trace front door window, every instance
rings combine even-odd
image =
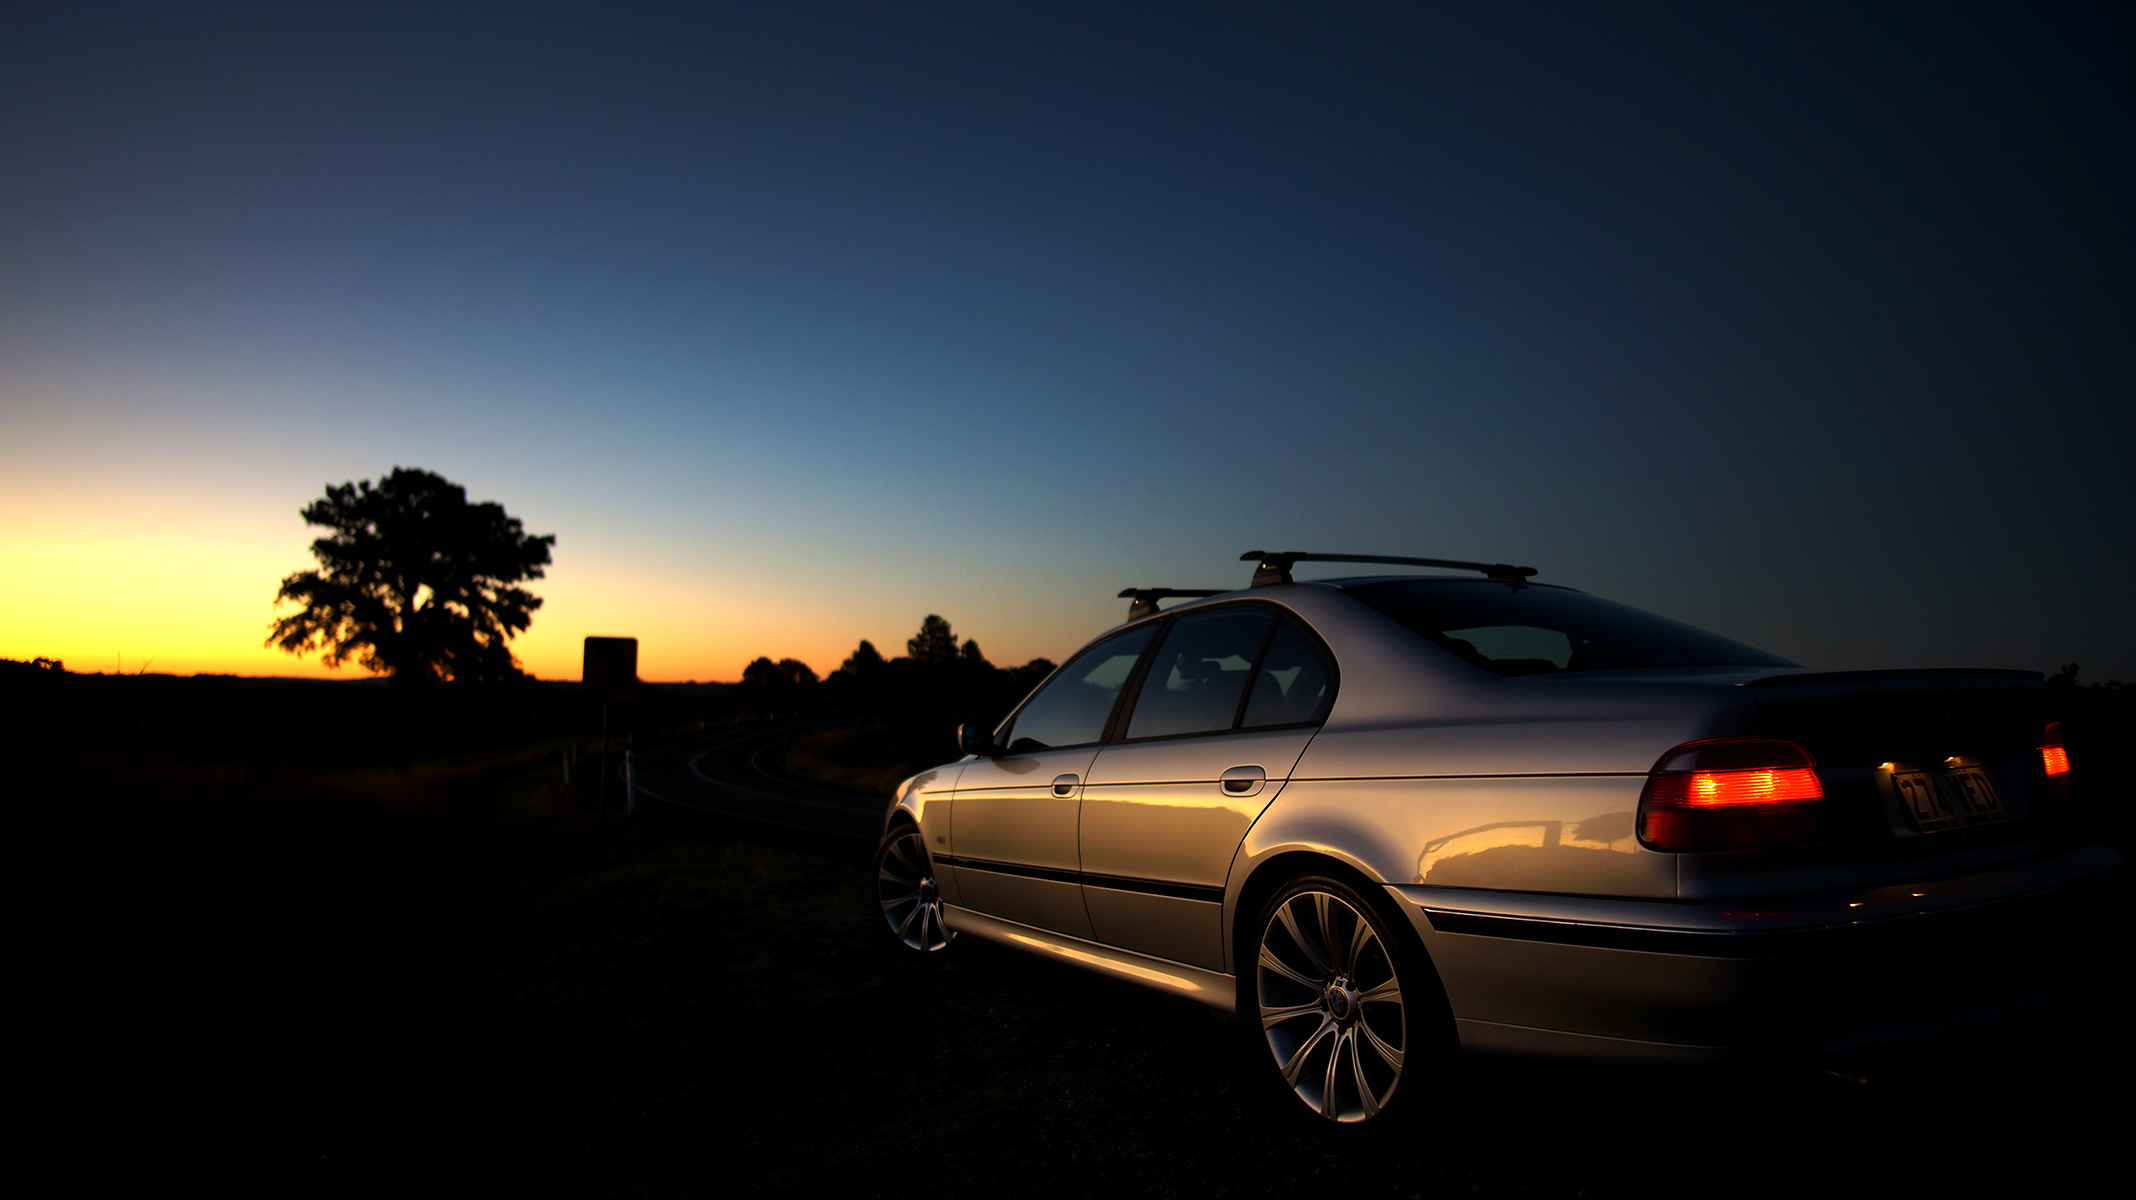
[[[1146,626],[1106,641],[1076,657],[1019,711],[1006,735],[1006,744],[1013,755],[1100,742],[1119,692],[1133,671],[1154,629]]]
[[[1154,633],[1150,626],[1120,634],[1078,655],[1025,704],[1002,734],[1009,753],[972,761],[963,768],[954,796],[948,859],[961,905],[1015,922],[1087,938],[1091,931],[1079,889],[1078,815],[1082,785],[1121,690]]]

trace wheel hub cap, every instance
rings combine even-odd
[[[1339,1023],[1349,1023],[1359,1012],[1359,998],[1356,991],[1345,977],[1338,977],[1325,988],[1323,1003],[1329,1015]]]

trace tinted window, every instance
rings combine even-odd
[[[1274,616],[1264,608],[1218,610],[1181,616],[1172,624],[1143,683],[1126,733],[1129,739],[1231,730],[1253,668]]]
[[[1364,585],[1349,589],[1350,594],[1449,651],[1486,670],[1506,676],[1616,669],[1713,665],[1795,666],[1787,660],[1685,624],[1571,590],[1540,585],[1515,587],[1493,581],[1419,580]]]
[[[1319,717],[1330,692],[1330,672],[1315,645],[1287,621],[1280,626],[1269,645],[1255,680],[1242,725],[1249,728],[1306,723]]]
[[[1147,625],[1104,642],[1079,655],[1037,693],[1017,715],[1007,736],[1009,748],[1015,754],[1051,748],[1095,743],[1101,739],[1116,698],[1155,630]]]

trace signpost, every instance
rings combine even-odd
[[[582,689],[588,700],[596,700],[601,704],[602,716],[599,809],[602,819],[606,817],[606,791],[608,780],[609,707],[611,703],[628,702],[634,695],[636,686],[637,638],[585,637],[582,671]]]

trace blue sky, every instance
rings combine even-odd
[[[326,485],[409,465],[437,470],[559,539],[545,607],[518,650],[537,674],[571,676],[584,634],[638,634],[649,678],[734,678],[755,654],[796,655],[827,671],[862,636],[894,648],[934,611],[1001,661],[1060,655],[1118,615],[1121,585],[1242,583],[1238,552],[1259,546],[1504,559],[1820,666],[1998,664],[2135,679],[2132,465],[2129,20],[2080,7],[1978,12],[1955,6],[1032,7],[795,6],[43,7],[0,19],[0,531],[0,655],[161,656],[155,670],[315,671],[260,648],[279,575],[307,565],[298,508]]]

